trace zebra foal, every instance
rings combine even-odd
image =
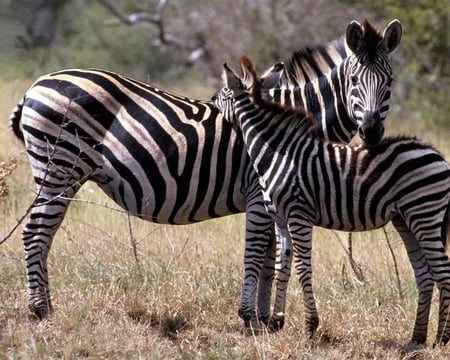
[[[312,120],[303,109],[283,106],[262,100],[261,92],[252,63],[248,57],[242,56],[241,63],[244,76],[240,78],[225,63],[224,68],[225,87],[214,95],[213,100],[226,119],[242,130],[246,148],[259,179],[267,211],[272,217],[284,242],[293,245],[295,267],[301,283],[305,308],[306,333],[312,337],[319,323],[312,286],[311,252],[312,230],[313,226],[349,231],[362,231],[380,227],[391,221],[400,233],[406,247],[414,272],[419,293],[417,312],[412,338],[413,342],[422,343],[426,341],[428,321],[433,288],[435,281],[440,291],[439,319],[436,342],[446,344],[450,338],[450,261],[445,249],[450,223],[450,167],[441,154],[431,147],[414,138],[403,137],[387,138],[377,146],[345,145],[319,140],[313,135]],[[284,321],[286,287],[280,288],[271,326],[279,327],[278,323]],[[286,273],[285,286],[290,272]]]

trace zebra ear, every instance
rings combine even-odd
[[[240,79],[236,74],[226,63],[223,64],[222,79],[224,86],[232,90],[235,89],[240,89],[242,88],[242,84]]]
[[[402,35],[402,27],[400,22],[398,19],[394,19],[388,24],[383,33],[382,47],[384,51],[388,54],[392,52],[397,48],[400,43]]]
[[[362,48],[364,44],[363,37],[363,31],[362,27],[360,23],[354,20],[348,25],[346,32],[346,41],[348,46],[353,53],[358,53],[361,48]]]
[[[279,82],[280,79],[284,70],[284,64],[283,62],[279,62],[274,65],[265,72],[260,78],[260,83],[262,87],[268,89],[276,87]]]
[[[256,73],[254,67],[254,66],[251,60],[248,56],[244,54],[244,55],[241,56],[241,66],[242,74],[241,81],[244,87],[244,89],[249,90],[254,86],[254,81],[256,81]]]

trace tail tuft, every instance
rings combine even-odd
[[[21,100],[16,106],[13,110],[11,115],[9,119],[9,126],[12,131],[17,138],[23,142],[24,142],[24,138],[23,131],[21,127],[21,119],[22,111],[25,100],[25,95]]]

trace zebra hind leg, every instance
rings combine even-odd
[[[69,201],[62,198],[47,198],[40,196],[34,203],[29,219],[23,231],[22,235],[26,258],[26,266],[28,285],[28,307],[41,321],[48,316],[53,310],[50,296],[47,265],[47,260],[53,237],[60,225],[64,217]]]
[[[291,273],[291,266],[293,253],[292,250],[292,244],[290,235],[286,225],[282,225],[278,224],[277,229],[277,262],[276,293],[273,313],[269,322],[269,329],[273,332],[281,330],[284,326],[285,320],[285,313],[287,289]]]
[[[450,264],[448,256],[444,248],[444,253],[446,261],[446,271],[438,274],[445,276],[445,277],[440,283],[438,280],[439,296],[439,321],[435,344],[447,344],[450,340]],[[450,202],[447,208],[441,233],[444,245],[448,246],[450,239]],[[444,267],[441,264],[441,269]]]
[[[412,232],[408,228],[400,217],[396,217],[392,222],[402,239],[406,248],[410,263],[413,269],[417,288],[418,290],[418,302],[414,328],[411,340],[411,343],[419,344],[423,344],[426,342],[429,318],[434,285],[434,279],[428,262],[420,244]]]
[[[424,343],[426,340],[428,320],[431,304],[432,293],[435,281],[439,290],[439,317],[438,326],[435,343],[446,344],[450,338],[450,261],[448,256],[445,251],[442,239],[442,229],[436,227],[432,228],[429,223],[422,221],[416,232],[418,234],[426,234],[427,238],[423,235],[418,235],[416,242],[411,245],[412,241],[406,242],[409,257],[413,266],[414,272],[419,290],[419,301],[417,311],[417,315],[413,333],[412,342]],[[419,231],[425,227],[428,231]],[[404,240],[405,235],[401,233]]]

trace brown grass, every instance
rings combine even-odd
[[[288,292],[287,321],[284,329],[278,333],[253,335],[243,331],[243,324],[237,315],[242,279],[244,216],[238,215],[188,226],[163,226],[132,219],[133,236],[136,241],[137,259],[132,250],[127,215],[102,207],[78,202],[72,204],[67,216],[55,239],[49,259],[50,280],[55,313],[46,321],[40,323],[27,311],[25,268],[19,230],[0,249],[0,358],[29,359],[63,358],[130,359],[354,359],[374,358],[447,359],[449,348],[405,348],[412,331],[417,295],[411,269],[399,236],[388,226],[388,231],[397,260],[404,299],[399,298],[394,265],[382,230],[355,235],[354,246],[355,259],[361,266],[366,281],[358,281],[352,271],[344,251],[333,233],[317,228],[314,235],[314,286],[321,322],[316,339],[312,342],[303,338],[303,310],[300,287],[293,276]],[[2,236],[12,226],[33,198],[31,177],[25,158],[21,157],[16,170],[8,178],[9,195],[0,202]],[[23,150],[3,126],[0,131],[0,143],[9,145],[0,149],[0,160],[10,159]],[[0,111],[4,120],[21,95],[16,93],[17,84],[3,85],[0,91],[6,101]],[[87,184],[79,194],[79,198],[111,205],[94,184]],[[431,316],[429,342],[433,340],[437,323],[437,299],[435,295]],[[449,156],[448,142],[434,134],[428,140],[435,138],[437,146],[448,144],[442,150]],[[339,238],[345,243],[345,234],[338,234]]]

